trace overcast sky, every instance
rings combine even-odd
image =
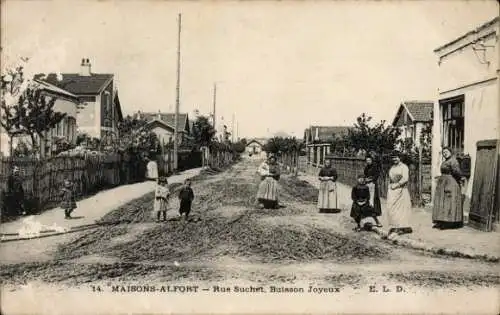
[[[113,73],[117,76],[119,93],[124,113],[147,111],[174,111],[176,74],[177,14],[182,13],[181,113],[199,109],[202,114],[211,111],[213,82],[218,82],[217,115],[221,123],[221,115],[230,128],[232,113],[236,115],[240,137],[265,136],[281,130],[300,137],[309,124],[332,125],[351,125],[360,112],[368,112],[378,119],[391,120],[399,103],[404,100],[433,100],[437,94],[436,78],[437,62],[432,50],[497,16],[499,11],[497,1],[354,1],[287,1],[219,2],[113,1],[8,1],[2,1],[2,56],[12,59],[21,56],[32,57],[39,72],[78,72],[81,57],[90,57],[95,73]]]

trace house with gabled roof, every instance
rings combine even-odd
[[[175,126],[175,113],[166,113],[158,112],[156,113],[139,111],[134,114],[134,118],[147,120],[146,128],[154,132],[157,136],[160,142],[167,143],[173,141]],[[178,121],[178,144],[184,144],[192,139],[192,124],[187,113],[179,113],[177,123]]]
[[[416,147],[420,146],[420,140],[422,132],[426,127],[430,128],[432,126],[433,118],[433,111],[434,103],[431,101],[405,101],[400,104],[392,123],[392,126],[399,128],[401,131],[401,138],[406,139],[411,138]]]
[[[46,133],[42,144],[40,139],[35,135],[36,146],[43,147],[45,153],[50,155],[54,145],[59,140],[64,140],[68,143],[75,144],[76,140],[77,123],[76,121],[78,108],[80,104],[79,98],[75,95],[67,91],[47,82],[35,79],[34,82],[41,93],[44,96],[48,99],[55,99],[53,111],[65,114],[65,117],[53,128]],[[21,143],[25,143],[29,148],[33,145],[29,136],[24,133],[20,133],[12,139],[12,147],[15,148]],[[9,137],[4,133],[0,134],[2,147],[0,149],[3,155],[8,155],[10,150]]]
[[[69,92],[77,96],[81,104],[78,111],[77,120],[78,130],[83,133],[87,133],[89,136],[99,138],[105,143],[118,136],[118,125],[123,119],[122,111],[114,78],[114,74],[92,73],[90,59],[83,58],[81,64],[79,73],[62,73],[62,80],[58,79],[56,74],[42,75],[34,76],[38,79],[56,86]]]
[[[336,139],[341,138],[346,135],[351,127],[345,126],[311,126],[304,130],[304,142],[306,146],[307,164],[315,167],[319,167],[323,165],[326,155],[330,154],[332,146],[332,142]]]

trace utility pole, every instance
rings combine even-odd
[[[235,124],[235,115],[233,112],[232,119],[232,126],[231,128],[232,140],[233,144],[235,141],[235,128],[234,130]]]
[[[213,126],[215,131],[217,131],[216,128],[216,94],[217,88],[216,83],[214,83],[213,94]]]
[[[173,168],[176,172],[178,168],[178,121],[180,101],[180,65],[181,67],[180,58],[181,54],[180,53],[180,47],[181,39],[180,41],[181,31],[181,15],[179,12],[178,19],[178,28],[177,63],[177,71],[176,94],[176,104],[175,111],[174,134],[174,159]]]

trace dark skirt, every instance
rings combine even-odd
[[[369,183],[368,186],[370,190],[371,199],[373,210],[375,216],[381,216],[382,214],[381,208],[380,193],[379,184],[377,183]]]
[[[460,227],[463,221],[463,213],[462,202],[461,187],[457,181],[450,175],[441,175],[437,182],[433,207],[432,219],[434,223],[442,223]]]
[[[74,197],[72,196],[70,197],[64,198],[61,203],[60,207],[63,209],[68,210],[72,210],[77,208],[76,201]]]
[[[192,202],[191,200],[181,200],[180,202],[180,206],[179,211],[181,214],[185,214],[183,213],[189,214],[191,210],[191,206]]]
[[[370,206],[368,202],[362,205],[358,204],[357,202],[353,202],[351,209],[350,215],[356,222],[360,222],[363,218],[371,217],[375,214],[374,213],[373,207]]]

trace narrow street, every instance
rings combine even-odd
[[[449,287],[494,286],[499,283],[498,266],[478,261],[431,255],[387,244],[370,233],[354,233],[347,212],[338,214],[319,214],[315,207],[316,190],[311,186],[287,176],[281,179],[281,201],[286,207],[276,210],[256,210],[253,205],[258,179],[255,173],[257,161],[246,160],[217,175],[202,175],[194,179],[195,202],[192,222],[178,220],[176,211],[170,210],[170,220],[165,223],[153,223],[150,214],[154,195],[150,193],[106,215],[103,220],[115,224],[84,232],[35,240],[3,243],[1,250],[10,260],[3,259],[0,275],[2,282],[12,287],[32,281],[71,286],[109,281],[172,282],[192,281],[214,283],[241,281],[261,285],[287,285],[300,283],[360,287],[376,283],[404,283],[406,288],[438,288],[445,284]]]

